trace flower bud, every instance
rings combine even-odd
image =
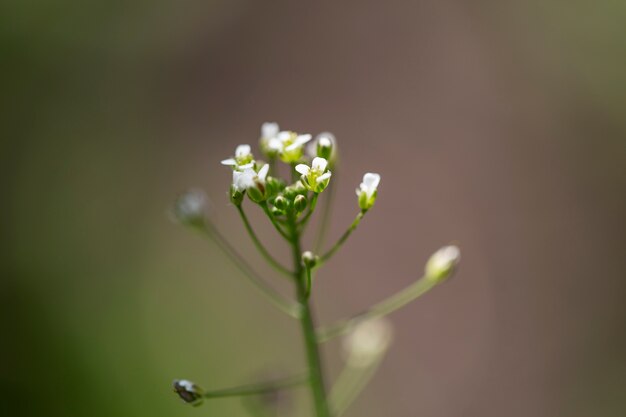
[[[184,402],[197,406],[203,402],[203,390],[191,381],[185,380],[174,380],[173,385],[174,390]]]
[[[363,178],[363,180],[359,187],[356,191],[358,198],[358,204],[361,209],[365,211],[369,210],[374,204],[377,198],[377,189],[381,178],[379,174],[375,173],[366,173]]]
[[[317,156],[329,160],[331,159],[333,148],[333,141],[329,136],[323,135],[318,137],[317,144]]]
[[[456,267],[460,260],[460,251],[458,247],[453,245],[449,245],[440,249],[431,256],[426,264],[425,269],[426,278],[429,279],[434,280],[439,284],[451,276],[456,269]]]
[[[289,203],[287,199],[284,196],[280,195],[275,198],[274,202],[274,206],[278,209],[283,212],[287,210]]]
[[[205,222],[207,215],[209,202],[208,198],[204,192],[200,190],[190,190],[176,199],[172,212],[175,218],[182,223],[185,224],[198,226]]]
[[[294,207],[297,213],[301,213],[302,212],[306,209],[307,205],[307,198],[303,195],[300,194],[295,197],[294,202]]]
[[[310,251],[305,251],[302,255],[302,261],[305,266],[309,269],[313,269],[317,264],[319,257],[315,255]]]
[[[343,349],[346,357],[347,365],[351,367],[361,368],[369,366],[381,357],[386,351],[391,343],[393,334],[393,329],[391,323],[386,319],[380,317],[375,319],[371,319],[358,323],[350,333],[343,339]]]
[[[234,186],[231,186],[230,189],[229,195],[231,203],[236,206],[240,206],[242,203],[243,199],[245,195],[245,192],[241,190]]]

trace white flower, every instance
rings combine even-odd
[[[450,245],[441,248],[430,257],[426,265],[425,270],[426,278],[438,281],[436,282],[441,282],[449,277],[454,271],[460,260],[460,249],[454,245]]]
[[[366,173],[360,186],[356,191],[358,197],[359,207],[363,210],[367,210],[371,208],[374,204],[376,200],[377,194],[377,189],[381,178],[379,174],[375,173]]]
[[[272,122],[265,122],[261,127],[260,147],[263,153],[272,158],[276,157],[282,150],[282,141],[277,137],[279,133],[279,124]]]
[[[226,159],[221,161],[222,165],[231,166],[235,169],[242,170],[253,167],[254,163],[254,158],[252,154],[250,145],[244,144],[236,147],[235,153],[235,157]]]
[[[295,167],[296,171],[301,174],[301,181],[304,186],[311,191],[318,193],[322,192],[327,186],[331,177],[332,173],[327,170],[328,162],[325,158],[317,157],[313,159],[311,167],[310,167],[305,164],[300,164]]]
[[[286,163],[293,163],[297,162],[302,158],[304,145],[312,139],[310,134],[297,135],[295,132],[287,131],[283,131],[278,133],[277,137],[278,141],[274,142],[276,147],[280,147],[279,154],[282,161]]]
[[[190,224],[199,224],[203,222],[207,216],[209,204],[208,196],[202,190],[190,190],[178,198],[174,204],[173,213],[174,215],[180,222]]]
[[[258,172],[258,173],[251,168],[248,168],[242,171],[237,170],[233,171],[233,176],[232,191],[235,193],[242,193],[247,191],[250,198],[257,202],[263,201],[265,199],[266,189],[266,180],[270,166],[266,163]]]
[[[382,318],[368,320],[357,324],[350,334],[345,337],[342,343],[348,366],[355,367],[367,367],[380,358],[386,351],[391,343],[393,334],[393,329],[391,323],[387,320]]]

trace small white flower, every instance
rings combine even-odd
[[[266,180],[270,166],[266,164],[257,172],[250,168],[248,168],[242,171],[233,170],[233,177],[232,190],[236,193],[242,193],[247,191],[250,198],[257,202],[263,201],[265,199],[266,185]]]
[[[221,161],[222,165],[230,166],[234,169],[245,170],[245,169],[254,165],[254,158],[252,154],[250,145],[245,144],[237,146],[235,153],[235,157],[226,159]]]
[[[425,273],[427,278],[436,280],[437,282],[441,282],[449,277],[454,271],[460,260],[460,249],[454,245],[450,245],[441,248],[430,257],[425,268]]]
[[[322,157],[328,160],[331,167],[335,162],[337,153],[336,150],[336,141],[335,137],[332,133],[328,132],[324,132],[317,135],[314,141],[310,142],[307,146],[306,152],[309,157],[313,158],[317,156]]]
[[[296,171],[301,174],[301,181],[304,186],[311,191],[318,193],[322,192],[327,186],[331,177],[332,173],[327,170],[328,162],[325,158],[317,157],[313,159],[311,167],[310,167],[305,164],[300,164],[295,167]]]
[[[204,221],[208,214],[209,200],[206,194],[200,190],[190,190],[178,198],[174,204],[173,213],[176,219],[177,219],[181,222],[189,224],[198,224]]]
[[[304,145],[312,139],[310,134],[297,135],[295,132],[287,131],[278,132],[277,138],[280,142],[280,145],[276,141],[275,146],[280,146],[279,155],[282,161],[286,163],[294,163],[298,161],[302,158]]]
[[[367,367],[381,357],[386,351],[391,343],[393,334],[393,329],[391,323],[387,320],[382,318],[368,320],[357,324],[353,330],[343,340],[343,348],[346,358],[348,366],[355,367]]]
[[[260,147],[263,153],[272,158],[276,157],[283,149],[282,142],[277,136],[280,132],[278,124],[273,122],[265,122],[261,127]]]
[[[379,174],[375,173],[366,173],[363,178],[363,180],[359,187],[356,191],[358,197],[359,207],[363,210],[367,210],[371,208],[374,204],[376,200],[377,194],[377,189],[381,178]]]

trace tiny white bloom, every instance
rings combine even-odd
[[[425,268],[425,273],[427,278],[436,280],[437,282],[441,282],[449,277],[454,271],[460,260],[460,249],[454,245],[450,245],[441,248],[430,257]]]
[[[381,178],[379,174],[375,173],[366,173],[363,178],[363,180],[359,187],[356,191],[357,197],[358,195],[359,207],[363,210],[367,210],[371,208],[374,204],[377,196],[377,189]]]
[[[254,158],[252,154],[250,145],[244,144],[236,147],[235,153],[235,157],[226,159],[221,161],[222,165],[230,166],[234,169],[238,169],[241,170],[245,169],[249,166],[253,166],[254,162]]]
[[[261,131],[261,137],[269,139],[270,138],[274,138],[279,132],[279,126],[277,123],[273,122],[266,122],[262,124]]]
[[[257,173],[253,168],[248,168],[242,171],[233,170],[233,177],[232,188],[234,192],[242,193],[247,190],[249,196],[255,201],[259,202],[265,198],[266,184],[266,180],[269,170],[269,165],[265,164]]]
[[[310,134],[297,135],[295,132],[287,131],[280,131],[276,137],[280,142],[280,150],[279,155],[282,161],[286,163],[294,163],[298,161],[302,158],[304,145],[312,139]],[[277,142],[275,146],[279,146]]]
[[[276,157],[282,150],[282,141],[278,137],[279,132],[280,132],[278,124],[273,122],[265,122],[261,127],[260,147],[263,153],[272,158]]]
[[[203,222],[207,216],[209,209],[209,200],[206,194],[200,190],[190,190],[178,198],[174,204],[173,213],[176,218],[177,219],[182,222],[192,224]]]
[[[301,182],[306,188],[314,192],[319,193],[323,191],[327,186],[332,174],[330,171],[327,171],[328,162],[326,159],[319,157],[315,157],[312,162],[311,167],[305,164],[298,164],[295,168],[296,171],[301,174]]]

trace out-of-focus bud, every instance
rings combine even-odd
[[[268,197],[272,197],[276,195],[282,191],[285,187],[285,185],[283,181],[278,178],[268,176],[266,179],[266,193]]]
[[[426,279],[430,279],[435,281],[438,283],[442,282],[451,276],[454,272],[460,260],[460,251],[458,247],[453,245],[449,245],[441,248],[430,257],[425,266],[425,271]]]
[[[174,390],[184,402],[197,406],[203,402],[203,390],[191,381],[185,380],[174,380],[173,385]]]
[[[303,195],[300,194],[295,197],[294,202],[294,207],[297,213],[301,213],[302,212],[306,209],[307,205],[307,198]]]
[[[387,320],[383,318],[375,318],[358,323],[354,328],[343,340],[343,348],[348,366],[360,368],[369,366],[381,357],[386,351],[391,343],[393,335],[393,329],[391,323]]]
[[[204,192],[200,190],[193,189],[185,193],[176,199],[173,209],[173,215],[180,223],[197,226],[204,224],[208,213],[209,202],[208,198]]]
[[[245,191],[240,190],[240,189],[235,186],[231,186],[230,189],[229,194],[230,200],[233,205],[238,206],[242,204],[243,199],[245,195]]]
[[[285,187],[284,192],[285,196],[289,199],[294,199],[298,195],[303,195],[307,193],[307,189],[306,188],[300,181],[297,182],[289,186]]]
[[[374,204],[376,200],[377,196],[377,188],[380,182],[381,178],[379,174],[373,173],[366,173],[363,178],[363,180],[359,187],[356,191],[358,197],[358,201],[359,207],[363,210],[369,210]]]
[[[317,141],[317,156],[324,158],[330,161],[332,153],[333,147],[333,142],[330,137],[326,136],[320,136]]]
[[[319,257],[315,255],[310,251],[305,251],[302,255],[302,261],[305,266],[309,269],[313,269],[317,264]]]
[[[280,195],[275,198],[274,202],[274,206],[283,212],[287,210],[289,203],[287,199],[284,196]]]
[[[329,167],[333,168],[337,160],[337,144],[335,136],[329,132],[322,132],[316,136],[315,140],[307,145],[307,155],[312,159],[316,157],[321,157],[327,159],[329,163]]]

